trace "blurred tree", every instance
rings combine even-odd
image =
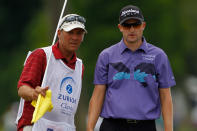
[[[17,100],[17,90],[16,85],[19,74],[17,73],[19,72],[21,68],[21,64],[24,59],[25,55],[21,51],[25,43],[23,43],[24,36],[23,35],[24,30],[30,22],[35,14],[41,9],[42,5],[42,1],[38,0],[30,1],[23,0],[17,1],[13,1],[1,0],[0,3],[0,13],[1,11],[0,20],[0,25],[1,33],[0,31],[1,40],[0,57],[1,61],[0,68],[1,75],[0,76],[1,89],[0,96],[1,101],[0,116],[1,116],[3,111],[10,105],[7,104]]]
[[[177,14],[179,17],[179,21],[176,22],[180,24],[180,28],[183,30],[180,32],[179,33],[177,39],[180,39],[179,44],[179,45],[183,45],[183,49],[179,52],[176,52],[185,57],[182,57],[183,60],[186,65],[186,69],[187,71],[185,75],[197,75],[197,62],[195,59],[197,56],[196,50],[197,48],[197,43],[196,45],[197,37],[196,38],[197,30],[197,24],[196,26],[197,18],[197,13],[196,9],[197,1],[192,0],[184,1],[186,0],[181,0],[179,6],[177,13]]]

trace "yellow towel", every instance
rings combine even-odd
[[[46,96],[44,98],[43,96],[39,94],[37,101],[35,100],[31,102],[33,103],[31,103],[35,108],[33,115],[33,117],[31,123],[34,123],[38,120],[48,111],[50,112],[53,108],[52,102],[51,99],[52,94],[51,90],[47,90],[46,92]]]

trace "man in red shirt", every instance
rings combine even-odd
[[[31,122],[33,113],[34,112],[34,108],[31,104],[32,100],[36,100],[37,99],[39,94],[45,96],[46,92],[50,87],[41,87],[42,82],[44,75],[47,63],[47,57],[43,49],[39,48],[32,52],[30,56],[28,57],[18,83],[18,95],[22,98],[24,99],[24,103],[23,103],[21,116],[18,116],[17,121],[17,130],[20,131],[30,131],[32,130],[32,126]],[[85,18],[76,14],[69,14],[62,18],[58,32],[58,39],[59,39],[56,44],[52,46],[52,52],[56,60],[62,60],[66,66],[73,70],[75,70],[76,61],[77,61],[76,53],[75,53],[78,48],[83,40],[84,36],[86,32],[85,25]],[[83,73],[84,67],[82,63],[82,75]]]

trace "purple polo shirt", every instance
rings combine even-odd
[[[156,119],[160,117],[161,112],[159,92],[159,88],[168,88],[176,85],[172,70],[167,56],[163,50],[153,45],[146,42],[145,38],[143,38],[143,42],[140,48],[134,52],[128,49],[123,40],[116,44],[108,48],[103,50],[100,54],[98,58],[95,70],[94,83],[95,85],[100,84],[106,84],[107,88],[104,102],[100,116],[106,118],[121,118],[128,119],[145,120]]]

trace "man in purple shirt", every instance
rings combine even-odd
[[[176,84],[170,64],[167,56],[163,50],[147,42],[143,36],[143,32],[146,25],[141,11],[137,6],[129,5],[122,8],[120,12],[118,28],[123,35],[123,39],[119,43],[115,44],[101,52],[98,59],[95,70],[94,84],[95,84],[94,92],[90,101],[88,117],[87,131],[93,131],[99,116],[104,118],[99,131],[156,131],[155,120],[159,118],[162,112],[165,131],[173,131],[173,108],[170,87],[175,86]]]

